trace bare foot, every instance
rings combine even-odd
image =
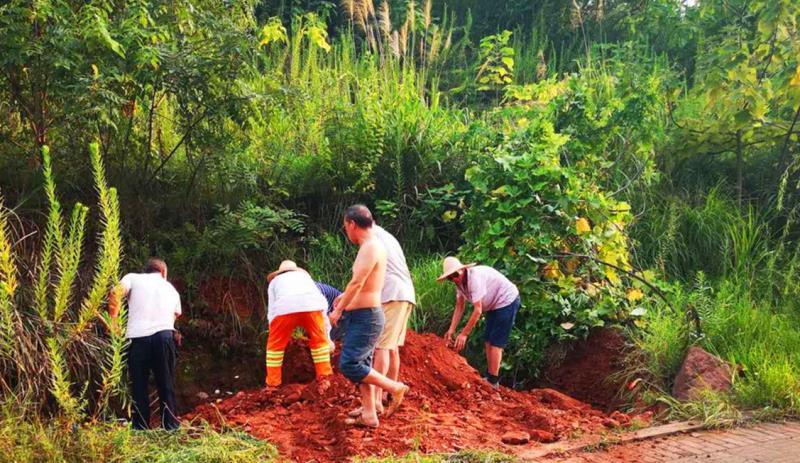
[[[371,428],[373,429],[379,427],[379,422],[376,417],[375,421],[365,419],[362,414],[357,417],[352,417],[345,419],[345,424],[360,427]]]
[[[347,413],[347,416],[353,418],[358,417],[362,415],[362,407],[358,407],[358,408],[352,410]],[[377,408],[376,406],[376,411],[378,415],[383,415],[386,411],[382,408]]]
[[[403,401],[405,396],[410,389],[407,385],[401,383],[401,388],[397,391],[393,392],[392,397],[392,401],[386,411],[386,416],[388,417],[393,415],[397,410]]]

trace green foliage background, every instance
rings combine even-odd
[[[14,385],[3,384],[3,398],[23,383],[37,407],[72,419],[104,415],[109,402],[118,401],[122,340],[93,335],[108,284],[152,254],[164,257],[185,295],[188,319],[206,317],[198,293],[205,280],[222,277],[263,287],[263,275],[285,258],[296,259],[320,279],[341,285],[347,278],[353,250],[338,231],[344,206],[365,201],[405,246],[421,302],[412,321],[415,329],[442,332],[453,304],[452,288],[434,283],[443,255],[453,254],[497,267],[522,288],[524,305],[502,372],[508,384],[530,385],[550,343],[582,337],[594,327],[610,324],[626,327],[644,354],[630,361],[629,379],[642,378],[653,391],[668,391],[683,351],[694,342],[744,367],[731,399],[735,404],[794,412],[799,395],[796,328],[798,320],[798,187],[800,183],[800,5],[793,0],[616,1],[369,1],[143,0],[130,1],[10,0],[0,6],[0,265],[0,370],[14,373]],[[256,307],[247,331],[223,316],[218,322],[234,334],[221,343],[261,343],[264,307]],[[89,359],[102,366],[102,394],[85,394]],[[12,339],[22,331],[35,334],[26,349],[46,356],[17,356]],[[21,375],[16,359],[53,366],[52,374]],[[481,345],[475,335],[467,355],[479,364]],[[85,209],[98,199],[105,216]],[[61,205],[77,204],[68,218]]]

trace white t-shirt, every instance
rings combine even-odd
[[[414,287],[410,272],[401,246],[394,236],[378,225],[372,225],[375,235],[385,247],[387,252],[387,268],[381,298],[382,303],[386,303],[392,301],[406,301],[412,304],[416,304]]]
[[[174,323],[176,316],[181,314],[180,296],[171,283],[162,277],[160,273],[131,273],[126,275],[120,280],[120,284],[128,298],[128,317],[126,338],[136,338],[149,336],[164,330],[174,330]]]
[[[458,292],[473,304],[477,301],[481,301],[482,305],[482,312],[490,311],[505,307],[514,302],[519,295],[518,289],[514,284],[498,271],[491,267],[482,265],[473,267],[467,269],[468,278],[467,295],[462,291],[461,287],[457,287]]]
[[[327,301],[309,274],[302,270],[284,272],[273,278],[268,287],[268,321],[271,322],[275,317],[294,313],[320,311],[327,312],[328,305]]]

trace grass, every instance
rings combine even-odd
[[[410,327],[414,330],[420,332],[433,332],[437,334],[443,334],[447,327],[451,318],[455,300],[453,284],[437,282],[436,278],[441,274],[441,264],[443,256],[435,256],[413,257],[409,264],[417,295],[417,306],[413,312],[410,321]]]
[[[111,423],[97,423],[78,426],[64,426],[58,421],[45,423],[37,420],[23,420],[6,413],[0,420],[0,462],[28,463],[41,462],[108,462],[145,463],[162,462],[166,463],[197,462],[211,463],[218,462],[242,463],[278,461],[276,448],[268,443],[237,432],[217,432],[207,427],[185,427],[177,432],[156,431],[138,432],[122,425]]]
[[[704,301],[705,307],[699,306],[701,335],[697,336],[687,319],[684,309],[675,314],[665,309],[655,310],[648,316],[646,328],[634,334],[636,344],[646,354],[641,370],[649,372],[656,378],[655,387],[661,390],[660,400],[668,402],[676,416],[699,419],[711,424],[724,425],[740,421],[739,411],[745,409],[768,415],[800,416],[800,317],[789,307],[772,307],[750,297],[746,289],[729,282],[724,282]],[[733,387],[730,395],[708,395],[697,401],[681,404],[666,397],[686,350],[693,343],[739,367],[742,373],[733,377]],[[691,304],[698,304],[697,289],[678,296],[678,307],[687,307]]]

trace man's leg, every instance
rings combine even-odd
[[[177,409],[174,388],[174,381],[176,358],[176,350],[172,330],[165,330],[152,335],[153,343],[153,368],[159,397],[159,401],[161,413],[161,424],[164,429],[173,430],[179,428],[179,422],[177,416]]]
[[[508,306],[486,313],[486,320],[485,345],[486,353],[488,380],[496,388],[499,384],[499,370],[502,359],[503,351],[509,339],[510,334],[514,324],[517,312],[520,307],[520,299],[518,298]]]
[[[371,385],[362,382],[359,386],[359,390],[361,397],[361,417],[364,424],[377,427],[379,423],[375,400],[375,388]]]
[[[406,303],[402,301],[389,301],[384,304],[382,308],[384,313],[385,323],[377,342],[372,366],[375,371],[385,376],[390,371],[391,361],[391,356],[390,352],[397,349],[398,343],[403,332],[407,322]],[[388,391],[375,387],[375,397],[376,407],[379,413],[383,411],[383,401],[384,393]]]
[[[267,386],[275,387],[281,385],[282,381],[282,365],[286,346],[288,345],[292,332],[297,325],[294,314],[276,316],[269,325],[269,331],[266,349],[266,369],[267,373],[266,382]]]
[[[373,369],[382,375],[386,375],[389,369],[390,363],[390,350],[381,348],[376,348],[374,353],[373,364]],[[383,413],[383,400],[384,390],[373,386],[372,388],[375,396],[374,399],[375,407],[378,413]]]
[[[487,312],[485,320],[485,342],[484,344],[487,367],[486,380],[494,387],[499,386],[499,358],[497,354],[497,347],[492,343],[496,343],[498,338],[502,338],[502,324],[497,315],[501,313],[500,310]]]
[[[386,376],[395,381],[399,381],[400,363],[400,358],[399,349],[393,349],[389,351],[389,366]]]
[[[298,314],[300,324],[307,334],[309,338],[309,346],[315,368],[317,379],[333,374],[330,360],[330,348],[328,336],[324,323],[325,318],[321,312],[308,312],[306,313]]]
[[[380,390],[385,390],[391,393],[393,399],[387,410],[387,416],[391,416],[397,409],[403,401],[405,394],[410,390],[408,386],[400,382],[394,381],[379,373],[372,368],[367,376],[362,379],[362,383],[377,387]],[[363,410],[362,415],[365,419],[369,416],[367,406],[371,407],[374,414],[375,403],[373,398],[373,403],[368,405],[362,401]]]
[[[493,346],[487,343],[487,350],[486,354],[487,358],[487,369],[489,374],[495,377],[499,375],[499,368],[501,363],[503,352],[503,348]]]
[[[127,364],[128,362],[128,373],[131,385],[131,390],[133,402],[131,417],[133,428],[139,430],[149,429],[149,420],[150,416],[148,388],[150,355],[150,337],[133,338],[129,346]]]

